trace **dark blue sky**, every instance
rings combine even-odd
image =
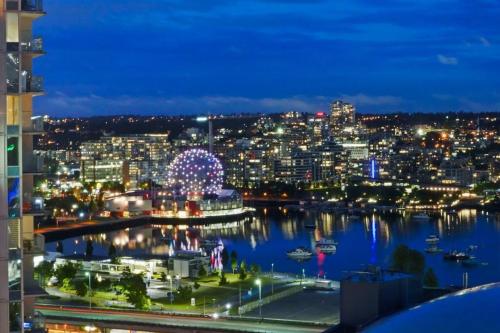
[[[35,33],[43,36],[48,55],[36,60],[35,74],[45,75],[47,96],[36,98],[36,112],[40,114],[83,116],[101,114],[171,114],[221,112],[271,112],[291,110],[308,111],[325,110],[330,99],[341,98],[355,103],[361,112],[421,111],[428,112],[456,110],[475,111],[500,111],[500,2],[492,0],[431,1],[426,0],[106,0],[44,0],[48,15],[35,23]]]

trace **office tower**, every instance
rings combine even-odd
[[[32,124],[32,97],[42,94],[43,90],[41,78],[34,76],[32,70],[33,58],[43,54],[41,38],[34,38],[32,34],[32,22],[44,14],[41,0],[0,0],[0,47],[1,51],[0,84],[0,332],[7,332],[11,331],[22,332],[24,326],[30,327],[32,321],[34,298],[40,293],[33,278],[33,258],[43,248],[33,235],[34,217],[40,212],[42,203],[33,196],[33,178],[41,172],[41,160],[33,156],[33,136],[39,134],[40,129]]]
[[[355,108],[352,104],[337,100],[333,102],[330,106],[330,124],[333,134],[337,135],[343,131],[344,131],[346,127],[350,127],[354,126],[355,122]]]

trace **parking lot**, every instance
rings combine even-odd
[[[262,307],[262,317],[269,318],[295,320],[334,324],[339,323],[339,298],[340,296],[338,291],[310,291],[306,290],[301,292],[278,300]],[[246,316],[259,317],[259,309],[257,308],[245,314]]]

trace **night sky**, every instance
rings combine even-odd
[[[360,112],[379,112],[496,111],[500,109],[500,1],[488,0],[437,1],[423,0],[102,0],[45,0],[44,5],[48,15],[35,21],[35,33],[43,36],[47,55],[35,60],[35,75],[44,75],[47,95],[36,99],[36,113],[58,116],[83,116],[113,114],[190,114],[255,112],[310,111],[325,110],[332,99],[340,98],[355,103]]]

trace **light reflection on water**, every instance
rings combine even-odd
[[[262,270],[270,270],[271,263],[275,263],[275,270],[299,274],[304,268],[308,275],[326,275],[332,278],[339,278],[345,270],[359,269],[365,264],[389,265],[390,254],[397,244],[406,244],[411,247],[423,251],[426,246],[425,238],[432,234],[437,234],[441,238],[440,247],[445,250],[464,249],[471,244],[478,245],[476,256],[479,260],[488,262],[487,266],[467,268],[456,263],[444,262],[441,255],[425,254],[427,264],[435,270],[442,284],[460,284],[463,272],[468,271],[471,285],[500,280],[500,222],[493,217],[479,214],[474,210],[464,210],[455,215],[436,213],[429,222],[413,222],[409,213],[385,215],[372,214],[363,216],[359,219],[351,219],[347,216],[316,212],[292,213],[284,210],[268,208],[258,211],[252,222],[246,221],[198,227],[153,225],[114,231],[103,234],[82,236],[63,241],[65,254],[84,253],[87,239],[94,241],[94,254],[106,256],[111,242],[116,246],[119,255],[141,255],[146,254],[167,255],[180,249],[197,250],[203,247],[203,240],[221,240],[229,251],[236,250],[240,259],[244,258],[247,263],[256,263],[262,266]],[[286,252],[298,246],[305,246],[315,252],[315,242],[324,237],[331,238],[339,242],[336,253],[332,255],[322,255],[305,262],[297,262],[286,258]],[[47,243],[47,250],[55,251],[55,243]],[[306,228],[311,224],[316,224],[316,229]]]

